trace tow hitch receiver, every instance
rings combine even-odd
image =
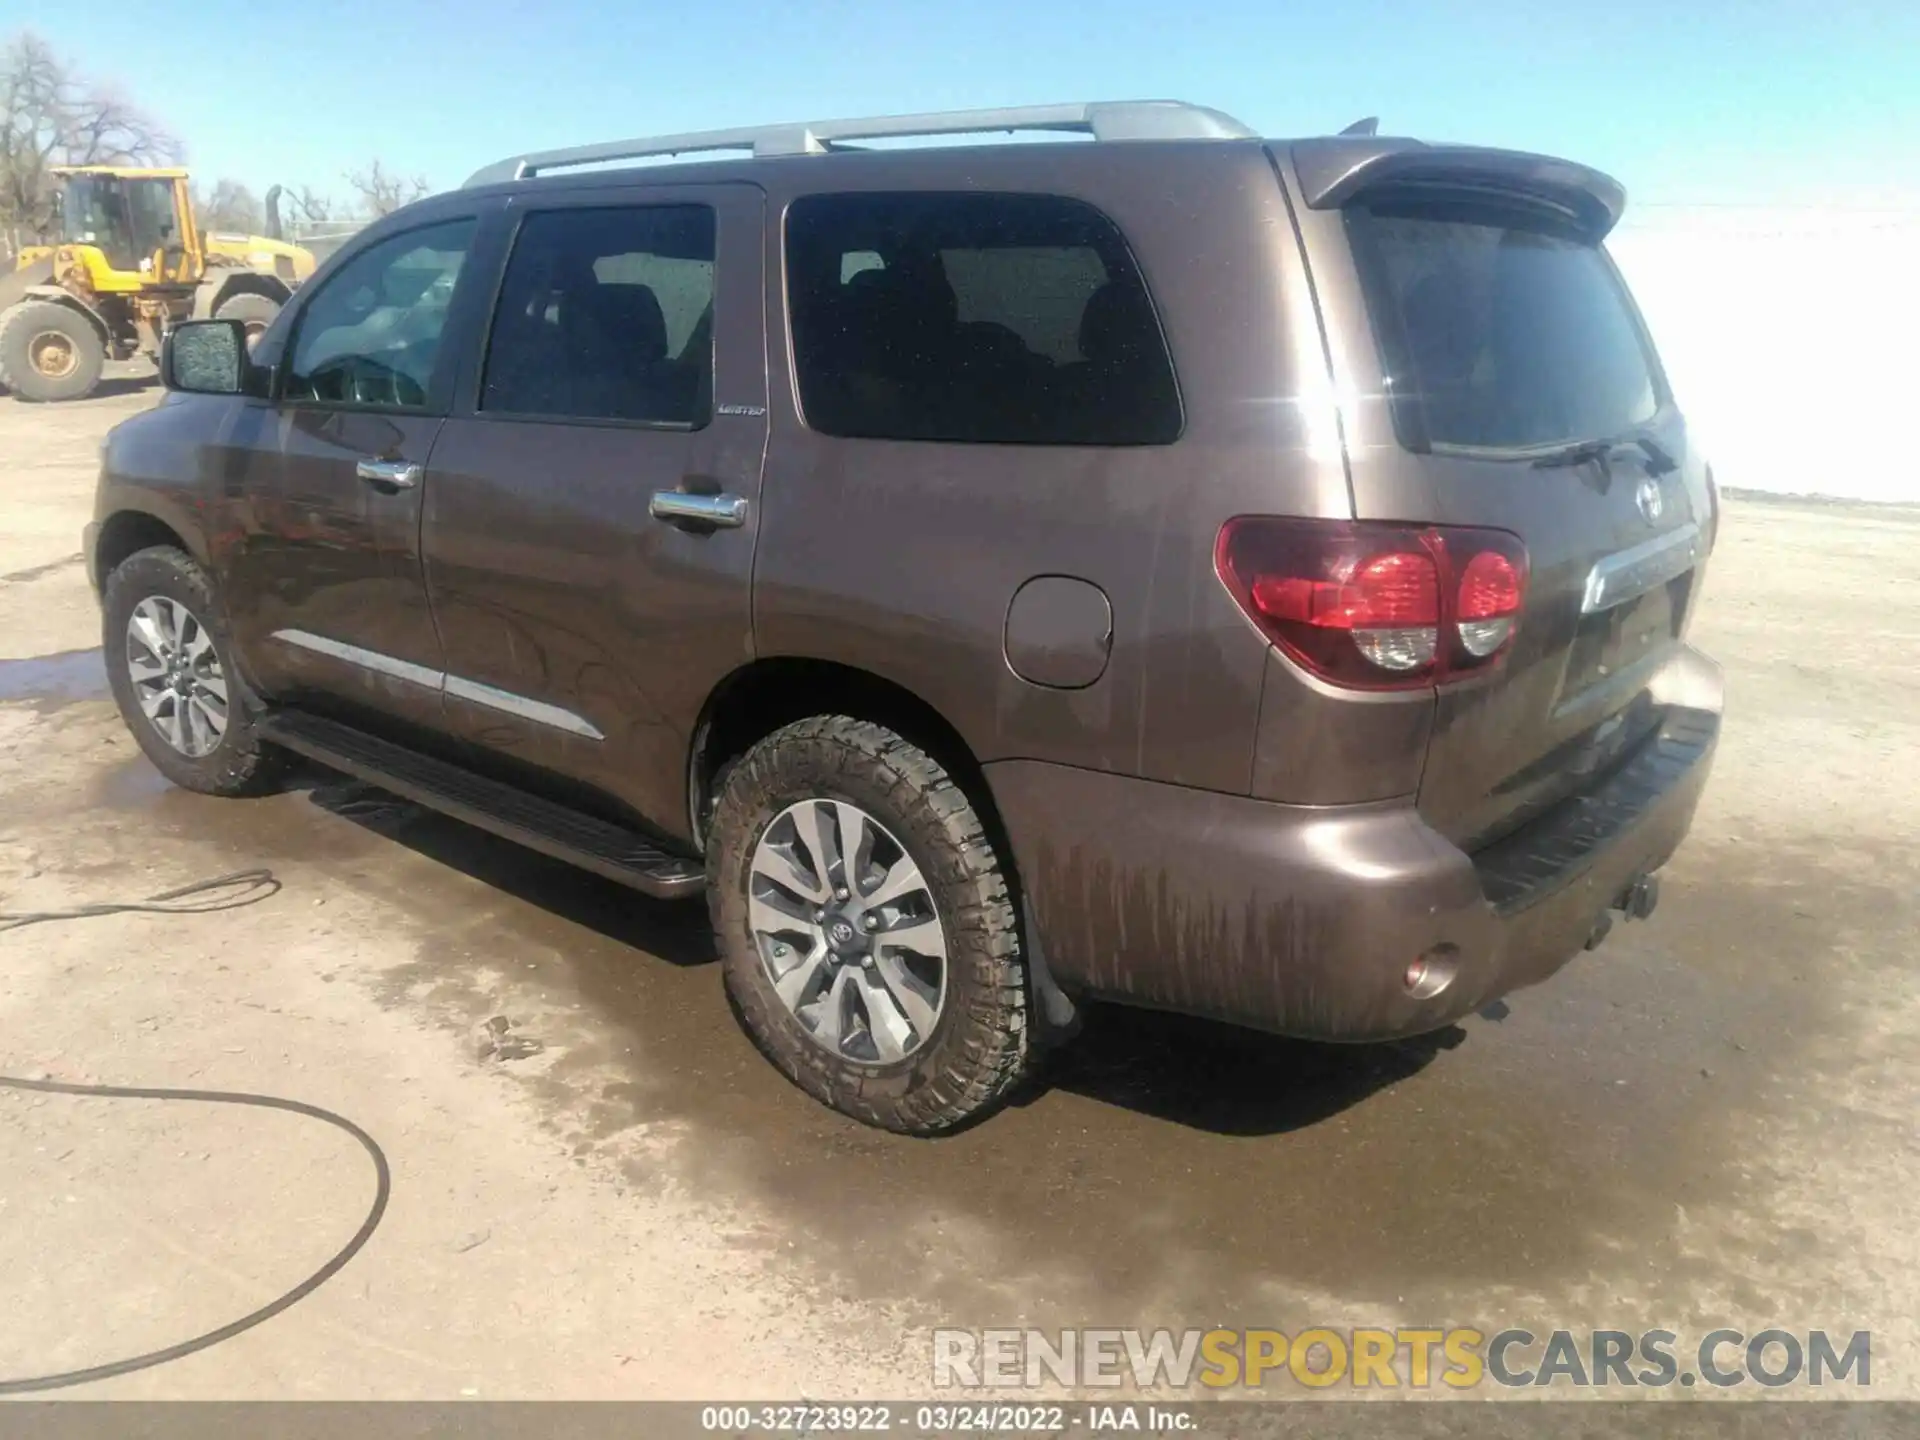
[[[1635,879],[1614,903],[1614,908],[1621,910],[1629,919],[1643,920],[1649,918],[1653,913],[1658,903],[1660,892],[1660,883],[1657,875],[1647,874]]]
[[[1609,935],[1613,924],[1611,910],[1617,910],[1630,919],[1643,920],[1651,916],[1658,904],[1660,889],[1659,878],[1651,873],[1635,878],[1614,900],[1607,911],[1602,911],[1596,918],[1584,945],[1585,950],[1591,951],[1599,947]]]

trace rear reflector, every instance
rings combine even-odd
[[[1224,525],[1216,546],[1216,571],[1245,612],[1284,652],[1317,676],[1351,688],[1385,689],[1427,686],[1493,664],[1512,641],[1524,602],[1527,556],[1517,537],[1498,531],[1240,516]]]

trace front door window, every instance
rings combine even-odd
[[[299,319],[283,394],[287,400],[381,409],[424,410],[459,272],[473,240],[477,222],[464,218],[393,236],[370,247],[330,277]]]

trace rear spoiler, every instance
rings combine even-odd
[[[1542,196],[1571,210],[1595,241],[1604,237],[1618,221],[1627,203],[1623,185],[1603,173],[1571,162],[1523,152],[1465,146],[1435,145],[1404,138],[1346,135],[1295,141],[1288,147],[1307,207],[1317,209],[1338,208],[1363,191],[1390,184],[1456,184]]]

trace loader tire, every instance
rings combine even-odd
[[[35,402],[79,400],[93,392],[101,377],[106,359],[105,344],[90,318],[70,306],[47,300],[26,300],[0,313],[0,384],[20,399]]]
[[[214,318],[241,322],[246,327],[246,341],[250,350],[277,316],[282,308],[280,303],[267,296],[249,292],[233,296],[221,302],[214,311]]]

